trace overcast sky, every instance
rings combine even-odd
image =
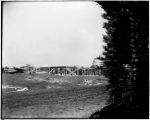
[[[86,66],[91,66],[93,59],[101,54],[103,50],[102,46],[105,44],[102,41],[102,35],[105,31],[102,27],[104,20],[100,15],[104,12],[102,8],[94,2],[5,2],[3,8],[3,65],[12,66],[22,66],[27,64],[31,64],[35,66],[50,65],[48,66],[62,65],[66,65],[73,66],[71,65]]]

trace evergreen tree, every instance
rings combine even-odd
[[[148,97],[148,75],[149,71],[148,66],[149,66],[148,53],[148,35],[149,27],[148,29],[149,24],[148,17],[148,2],[119,2],[110,2],[97,2],[103,7],[106,12],[103,16],[109,22],[104,24],[104,28],[106,28],[108,34],[104,37],[104,41],[107,45],[103,48],[105,49],[104,56],[100,58],[103,62],[103,72],[109,79],[111,91],[110,97],[109,102],[110,100],[110,105],[106,107],[99,113],[95,114],[102,118],[106,118],[110,117],[117,118],[148,118],[148,101],[149,103]],[[113,115],[107,115],[111,113]],[[105,115],[103,114],[107,111]]]

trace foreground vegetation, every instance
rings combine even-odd
[[[138,118],[145,119],[149,118],[149,64],[149,1],[111,1],[107,2],[101,1],[97,3],[99,3],[106,12],[103,17],[109,21],[103,25],[107,29],[107,34],[103,38],[106,45],[104,48],[105,50],[102,57],[101,55],[99,58],[103,63],[103,73],[109,80],[109,87],[111,91],[110,97],[108,102],[108,106],[96,113],[91,116],[91,118],[105,118],[109,119],[111,118],[115,119],[117,118],[121,119],[126,118],[130,119],[131,118],[137,119]]]
[[[47,74],[36,74],[32,75],[26,74],[22,73],[24,74],[3,74],[2,79],[2,83],[3,85],[16,86],[26,87],[29,89],[25,91],[17,91],[13,92],[10,90],[5,90],[8,88],[4,88],[2,92],[2,117],[5,118],[88,118],[92,113],[101,108],[104,107],[109,94],[105,86],[107,84],[106,80],[107,79],[102,76],[101,77],[97,76],[50,76]],[[89,81],[91,82],[84,82],[86,81],[90,80]],[[97,83],[103,83],[101,84],[95,84]]]

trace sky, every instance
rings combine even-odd
[[[63,65],[72,66],[74,65],[79,66],[84,66],[88,67],[91,66],[94,59],[95,58],[102,54],[104,44],[102,39],[102,35],[105,34],[105,29],[102,27],[105,20],[101,16],[104,11],[101,7],[94,2],[89,1],[87,2],[5,2],[3,8],[3,35],[2,42],[3,40],[2,48],[3,46],[2,53],[3,51],[2,62],[2,66],[17,66],[19,67],[24,65],[29,64],[36,66],[44,66],[42,65],[57,66]]]

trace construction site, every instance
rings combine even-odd
[[[35,72],[36,73],[45,73],[43,72],[47,73],[46,72],[53,75],[69,75],[73,76],[84,75],[100,75],[100,69],[92,68],[78,67],[72,66],[74,67],[70,66],[55,66],[51,67],[41,67],[36,69]]]

